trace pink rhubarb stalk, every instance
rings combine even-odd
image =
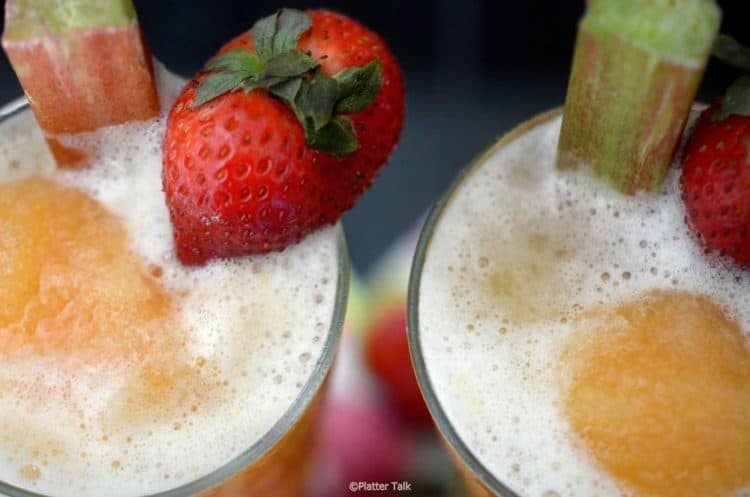
[[[151,57],[141,32],[135,10],[130,0],[7,0],[5,26],[2,43],[58,164],[67,167],[85,164],[89,156],[96,152],[83,145],[72,147],[63,144],[73,135],[93,131],[101,127],[152,118],[160,111]]]

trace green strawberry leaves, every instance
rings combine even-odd
[[[295,103],[296,97],[302,86],[302,78],[295,78],[284,81],[269,87],[268,90],[271,94],[282,100],[287,106],[292,107]]]
[[[335,80],[339,83],[340,98],[337,103],[335,111],[338,113],[352,113],[361,111],[367,108],[372,102],[382,86],[382,72],[379,61],[375,61],[361,68],[349,68],[336,75]]]
[[[297,97],[296,106],[307,132],[311,127],[314,132],[319,130],[331,121],[339,90],[338,84],[334,79],[326,77],[322,73],[317,72],[312,80],[303,84],[300,92]]]
[[[750,74],[746,74],[733,83],[725,93],[721,106],[712,118],[715,122],[726,119],[731,115],[737,115],[750,116]],[[732,37],[722,34],[716,40],[713,51],[713,55],[723,62],[744,72],[750,73],[750,48],[744,46]]]
[[[750,74],[742,77],[733,83],[726,92],[722,101],[722,105],[715,113],[713,117],[713,121],[720,121],[725,119],[732,115],[737,115],[750,116]]]
[[[337,159],[342,159],[358,150],[359,146],[351,121],[347,118],[338,116],[334,118],[321,128],[307,137],[308,145],[316,149],[324,150]]]
[[[252,29],[254,43],[258,55],[265,60],[271,59],[274,55],[295,50],[299,37],[311,27],[312,22],[309,16],[304,12],[292,9],[281,9],[275,14],[259,20],[255,24]]]
[[[243,72],[247,73],[249,77],[259,73],[263,65],[257,55],[242,49],[232,49],[221,56],[210,60],[206,65],[204,71],[229,72]]]
[[[320,64],[307,55],[297,50],[281,53],[267,60],[263,69],[263,74],[268,76],[289,78],[301,75],[318,67]]]
[[[225,93],[238,89],[248,77],[240,72],[223,72],[210,75],[204,80],[198,88],[194,102],[193,107],[199,106]]]
[[[248,92],[261,87],[282,101],[292,110],[304,129],[308,146],[328,153],[337,159],[342,159],[360,149],[354,128],[349,118],[341,115],[359,112],[369,107],[382,87],[383,81],[381,64],[377,59],[363,67],[347,68],[332,78],[323,74],[319,62],[297,48],[298,39],[313,25],[307,13],[291,9],[283,9],[275,14],[260,20],[252,27],[252,34],[256,53],[241,49],[231,50],[214,58],[205,65],[203,72],[211,72],[199,85],[193,107],[197,107],[226,93],[241,90]]]
[[[735,39],[724,34],[718,36],[713,49],[713,55],[727,64],[746,72],[750,72],[750,48],[744,46]]]

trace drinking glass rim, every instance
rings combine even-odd
[[[147,495],[142,497],[192,497],[219,485],[240,472],[251,463],[259,459],[278,443],[301,418],[322,386],[331,368],[341,340],[348,299],[350,269],[347,244],[342,226],[339,221],[336,225],[337,247],[337,282],[333,313],[331,317],[331,323],[323,347],[321,355],[310,377],[298,396],[289,408],[263,436],[246,450],[227,463],[208,474],[188,483],[166,491]],[[24,96],[0,107],[0,124],[17,115],[30,109],[28,101]],[[51,495],[35,493],[0,481],[0,496],[15,497],[58,497]]]
[[[499,150],[529,131],[562,115],[563,107],[558,107],[528,119],[497,139],[493,144],[461,171],[448,188],[432,206],[422,228],[412,263],[407,296],[407,332],[411,357],[419,386],[426,403],[439,432],[451,448],[490,491],[503,497],[520,497],[494,476],[479,460],[463,441],[450,421],[438,399],[427,370],[426,363],[423,356],[419,330],[419,298],[422,273],[430,243],[437,227],[446,208],[462,184],[494,154]]]

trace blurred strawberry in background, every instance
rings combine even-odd
[[[316,459],[312,474],[311,497],[333,497],[349,495],[348,489],[351,482],[388,482],[405,477],[409,447],[409,435],[395,414],[375,393],[376,389],[362,364],[359,341],[351,331],[345,337],[338,357],[331,390],[324,406],[319,433]]]
[[[341,497],[350,495],[388,497],[399,495],[415,497],[453,497],[457,496],[455,472],[438,439],[416,381],[410,357],[406,328],[406,296],[410,267],[419,231],[416,227],[394,243],[375,266],[367,279],[352,278],[343,342],[331,380],[332,385],[324,405],[313,467],[310,474],[310,490],[307,497]],[[351,482],[408,482],[412,489],[405,492],[392,489],[374,492],[349,491]]]
[[[417,383],[410,356],[409,347],[406,331],[407,321],[405,301],[392,304],[387,308],[378,310],[370,326],[366,332],[365,343],[365,361],[370,369],[381,382],[389,400],[395,404],[398,414],[410,423],[421,426],[428,426],[432,424],[430,416]]]
[[[371,310],[371,295],[360,279],[355,276],[351,280],[349,301],[343,341],[331,379],[332,384],[324,406],[319,429],[316,460],[312,469],[309,497],[336,497],[355,494],[348,489],[351,482],[389,482],[405,477],[410,443],[409,434],[400,417],[382,397],[362,358],[362,331],[370,320]],[[355,492],[361,496],[368,495],[364,492]]]
[[[413,429],[432,427],[432,422],[418,385],[411,360],[407,335],[407,291],[412,259],[417,241],[418,229],[409,232],[400,239],[387,251],[373,268],[369,276],[368,281],[371,292],[369,299],[369,317],[365,328],[364,347],[365,362],[368,368],[375,377],[387,401],[391,403],[401,418],[408,422]]]
[[[337,488],[345,490],[350,482],[390,482],[405,477],[409,444],[408,435],[390,412],[381,405],[371,400],[355,403],[334,399],[327,407],[322,430],[329,435],[321,440],[322,451],[333,456],[339,462],[334,474],[329,475]]]

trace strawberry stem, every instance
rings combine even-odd
[[[590,4],[580,24],[564,113],[559,145],[558,168],[575,168],[582,164],[591,166],[595,172],[622,193],[631,194],[640,189],[654,190],[662,184],[683,129],[718,31],[721,13],[714,0],[598,0]]]
[[[141,32],[132,0],[7,0],[5,8],[6,17],[2,43],[59,165],[68,166],[83,163],[96,150],[82,150],[80,144],[72,148],[65,143],[71,142],[69,135],[96,130],[100,127],[151,118],[160,111],[151,58]]]
[[[342,159],[359,150],[360,146],[355,130],[346,114],[363,111],[372,104],[383,84],[381,63],[377,58],[364,66],[346,68],[332,77],[323,74],[320,62],[297,48],[297,43],[301,35],[311,27],[312,21],[308,14],[292,9],[281,9],[277,13],[259,20],[252,29],[256,53],[241,49],[234,49],[215,57],[205,66],[203,72],[211,72],[200,84],[192,107],[196,108],[226,93],[243,90],[247,92],[260,88],[282,101],[295,115],[305,130],[306,142],[309,147],[326,152],[337,159]]]

